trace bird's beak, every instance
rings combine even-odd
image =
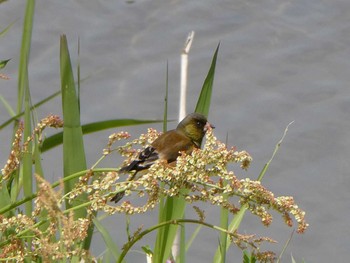
[[[214,126],[208,122],[207,122],[204,127],[204,129],[205,133],[208,129],[213,129],[216,127]]]

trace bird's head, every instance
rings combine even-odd
[[[207,120],[207,119],[204,115],[197,113],[192,113],[188,115],[178,124],[178,125],[176,129],[181,132],[182,132],[188,137],[195,143],[197,147],[200,147],[203,138],[205,134],[209,127],[214,128]]]

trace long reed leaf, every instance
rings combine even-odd
[[[76,172],[86,169],[86,164],[82,133],[82,129],[80,123],[80,115],[78,105],[78,101],[75,88],[73,75],[67,41],[66,35],[61,36],[60,51],[61,77],[62,102],[64,123],[63,134],[63,152],[64,172],[64,176],[67,176]],[[73,189],[77,180],[72,180],[65,183],[65,192],[68,193]],[[79,217],[84,217],[85,213],[80,211],[76,216]],[[66,204],[67,208],[73,206],[67,202]],[[81,216],[77,215],[81,213]]]
[[[26,6],[25,17],[23,25],[23,29],[21,49],[20,61],[19,65],[18,90],[17,113],[21,112],[23,105],[23,100],[25,92],[26,87],[28,83],[28,68],[27,70],[28,63],[31,44],[31,38],[32,34],[33,22],[35,4],[35,0],[28,0]]]
[[[208,116],[209,112],[210,104],[211,100],[212,90],[214,80],[215,72],[217,57],[220,45],[220,43],[219,43],[214,54],[210,68],[206,78],[203,84],[201,92],[195,109],[195,112],[201,113],[206,116]]]
[[[35,4],[35,0],[29,0],[27,2],[23,27],[22,40],[20,55],[20,59],[18,81],[18,91],[17,112],[21,112],[24,102],[24,111],[25,115],[24,120],[24,138],[28,138],[31,134],[31,115],[30,108],[31,102],[30,97],[28,75],[28,69],[33,23]],[[33,194],[32,184],[33,180],[32,175],[32,154],[31,143],[28,143],[27,148],[23,155],[23,160],[20,171],[19,187],[14,189],[19,190],[23,182],[24,195],[29,196]],[[32,208],[32,202],[28,202],[26,205],[26,214],[31,216]],[[14,194],[17,196],[18,192]],[[14,132],[17,129],[16,126]]]
[[[113,128],[121,127],[126,126],[139,125],[152,123],[156,123],[163,122],[160,120],[148,120],[126,119],[117,119],[115,120],[109,120],[97,122],[86,124],[81,126],[83,134],[87,134]],[[55,134],[44,139],[41,149],[44,152],[49,150],[63,143],[63,132],[58,132],[60,133]]]
[[[35,4],[35,0],[28,0],[26,5],[24,22],[23,27],[19,69],[18,78],[18,90],[17,113],[22,110],[24,104],[24,130],[23,137],[27,138],[31,136],[31,123],[32,123],[30,107],[31,103],[29,87],[28,72],[28,68],[30,52]],[[19,171],[15,172],[15,178],[14,182],[16,186],[12,188],[15,191],[11,193],[12,197],[12,201],[16,199],[22,184],[25,197],[33,195],[33,183],[32,160],[32,143],[29,142],[26,149],[23,154],[22,160]],[[25,205],[25,214],[30,217],[33,209],[33,203],[28,201]],[[28,246],[31,246],[31,239],[29,236],[26,241]],[[16,123],[13,133],[15,134],[17,127]]]
[[[103,226],[97,218],[95,218],[94,217],[93,222],[97,229],[101,234],[107,247],[114,259],[114,261],[117,261],[120,256],[120,252],[118,247],[117,246],[114,242],[110,234],[107,229]]]
[[[86,161],[83,138],[82,128],[80,124],[80,113],[71,63],[66,36],[62,34],[60,41],[60,56],[61,78],[62,103],[64,124],[63,133],[63,155],[64,177],[68,176],[79,171],[86,170]],[[67,209],[77,206],[87,201],[87,194],[81,194],[78,199],[74,199],[71,203],[67,201],[66,204]],[[76,179],[65,182],[64,187],[65,193],[70,192],[78,181],[78,177]],[[93,230],[93,225],[91,225],[88,231],[88,235],[83,245],[86,250],[90,247]],[[86,218],[87,213],[84,207],[75,210],[74,217],[75,219],[80,218]]]
[[[176,225],[166,225],[158,231],[157,237],[155,245],[154,258],[154,262],[165,262],[170,255],[172,246],[176,235],[177,227]],[[210,68],[207,76],[204,82],[197,104],[195,111],[203,114],[208,115],[210,106],[213,83],[215,72],[215,68],[219,46],[219,44],[214,54]],[[170,220],[175,219],[179,219],[183,218],[186,206],[186,203],[184,199],[180,197],[168,197],[165,203],[164,208],[160,210],[162,214],[160,215],[159,219],[160,219],[159,223]]]
[[[12,116],[16,115],[15,111],[13,109],[6,99],[1,95],[0,96],[0,100],[6,109],[9,115]],[[1,127],[0,125],[0,129],[1,131]]]
[[[23,111],[19,113],[15,114],[10,111],[10,107],[5,107],[7,108],[9,113],[12,117],[0,125],[0,130],[4,128],[10,124],[14,121],[19,119],[24,113]],[[32,110],[40,106],[46,102],[61,94],[61,91],[58,91],[44,99],[33,105],[30,109]],[[7,103],[6,102],[1,96],[0,98],[5,106],[6,106]]]

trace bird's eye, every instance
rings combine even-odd
[[[201,126],[201,122],[199,121],[197,121],[197,126]]]

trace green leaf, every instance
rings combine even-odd
[[[28,84],[28,67],[27,69],[28,64],[31,44],[31,40],[33,24],[34,11],[35,7],[35,0],[28,0],[26,5],[25,18],[23,24],[23,29],[20,60],[19,69],[18,88],[17,109],[17,113],[21,112],[23,107],[23,100],[26,88]]]
[[[110,252],[114,259],[114,261],[117,261],[120,255],[120,252],[118,247],[114,242],[109,232],[100,222],[96,217],[95,219],[94,217],[93,222],[97,229],[101,234],[104,241],[107,247],[109,252]]]
[[[97,122],[86,124],[81,126],[82,128],[82,133],[85,134],[96,132],[107,129],[119,127],[135,125],[139,125],[153,123],[159,123],[163,121],[159,120],[148,120],[126,119],[117,119],[115,120],[109,120]],[[63,131],[58,133],[44,139],[41,149],[44,152],[61,144],[62,144],[63,138]]]
[[[186,251],[188,251],[194,241],[200,232],[201,228],[202,230],[202,225],[198,225],[187,242],[186,247]]]
[[[61,90],[58,91],[52,94],[40,101],[35,104],[31,107],[31,110],[38,108],[38,107],[47,102],[50,101],[56,97],[61,94]],[[15,114],[8,110],[10,114],[12,117],[0,125],[0,130],[12,123],[14,121],[18,120],[24,113],[23,111],[17,114]],[[7,109],[8,107],[5,100],[3,99],[1,95],[0,94],[0,98]],[[85,77],[84,79],[86,79]]]
[[[86,164],[84,147],[83,143],[82,128],[80,124],[80,115],[78,105],[78,99],[76,93],[73,74],[70,59],[66,35],[61,36],[60,51],[61,81],[63,116],[64,123],[63,134],[63,150],[64,172],[65,177],[78,171],[86,169]],[[65,183],[65,193],[67,193],[73,189],[77,180],[73,180]],[[67,208],[72,207],[72,205],[66,202]]]
[[[62,105],[64,125],[63,130],[63,162],[64,178],[72,174],[86,169],[86,161],[83,138],[82,128],[80,124],[80,113],[72,69],[66,36],[62,34],[60,41],[60,58],[61,80]],[[75,199],[71,202],[66,201],[66,208],[68,209],[79,205],[87,201],[87,194],[81,194],[78,199]],[[78,181],[78,177],[71,180],[64,182],[64,190],[66,194],[70,192]],[[93,232],[93,226],[92,224],[88,231],[88,236],[85,240],[83,248],[88,249],[90,245]],[[76,219],[81,218],[85,218],[87,214],[85,208],[75,209],[74,218]]]
[[[16,20],[7,26],[4,30],[0,31],[0,37],[4,35],[6,32],[7,34],[7,32],[14,24],[18,19]],[[0,0],[0,4],[2,1],[3,0]]]
[[[226,262],[226,249],[228,236],[226,232],[221,232],[220,235],[220,240],[219,245],[221,256],[221,261],[222,263]],[[228,210],[224,208],[221,208],[220,211],[220,227],[224,229],[228,229],[228,225],[229,215]],[[226,200],[227,199],[227,195],[225,195]]]
[[[162,228],[158,230],[154,253],[154,262],[165,262],[169,256],[171,251],[172,244],[176,234],[177,226],[171,225],[167,225]],[[159,223],[165,222],[175,218],[178,219],[183,217],[185,208],[184,201],[179,198],[175,197],[168,197],[165,202],[164,208],[160,208],[160,212]]]
[[[1,95],[0,96],[0,100],[8,112],[10,116],[12,116],[16,115],[16,114],[6,99]],[[0,127],[0,131],[2,129],[1,125]]]
[[[0,63],[0,69],[3,69],[6,65],[11,59],[6,59],[8,60],[1,60]]]
[[[196,112],[200,113],[208,117],[210,105],[213,85],[215,72],[216,62],[219,49],[220,43],[219,43],[214,54],[210,68],[206,78],[202,87],[202,89],[196,106],[195,111]]]
[[[13,113],[13,111],[12,109],[5,100],[1,96],[0,98],[3,103],[7,109],[9,113],[12,117],[0,125],[0,130],[12,123],[14,121],[19,119],[24,113],[23,111],[17,114]],[[32,110],[40,106],[46,102],[52,99],[61,94],[61,91],[59,91],[55,93],[42,100],[35,104],[30,108]]]
[[[11,199],[9,194],[8,189],[5,182],[1,182],[0,193],[0,207],[2,208],[10,204],[11,204]],[[10,211],[9,211],[1,215],[5,217],[10,217],[10,216],[12,212]]]
[[[177,255],[176,262],[180,262],[182,263],[186,262],[186,229],[185,225],[180,225],[180,238],[179,251],[179,255]],[[186,215],[182,216],[185,217],[185,216]]]
[[[283,255],[291,241],[294,233],[294,229],[291,233],[291,234],[289,238],[284,245],[282,250],[277,260],[277,263],[280,263]]]
[[[20,172],[23,184],[24,196],[27,197],[33,195],[33,178],[32,165],[33,161],[32,152],[32,142],[30,141],[27,146],[27,151],[24,152],[23,155]],[[30,104],[30,100],[29,87],[27,87],[25,94],[24,101],[24,105],[25,109],[24,114],[24,129],[23,138],[29,138],[32,133]],[[26,208],[26,214],[31,217],[32,209],[32,202],[28,202],[25,204]]]
[[[24,108],[24,130],[23,137],[27,138],[31,136],[31,125],[32,121],[30,108],[31,104],[29,85],[28,74],[29,57],[30,53],[31,42],[33,23],[35,5],[35,1],[26,1],[26,6],[24,22],[22,34],[22,39],[20,55],[20,60],[18,76],[18,91],[17,112],[20,112]],[[32,144],[30,141],[27,145],[27,150],[23,154],[22,161],[20,165],[19,173],[16,171],[14,182],[15,186],[11,188],[11,197],[13,201],[16,199],[22,184],[23,186],[23,192],[25,197],[31,196],[33,193],[33,182],[32,159]],[[32,201],[25,203],[25,213],[27,216],[31,216],[33,208],[33,204]],[[27,237],[26,243],[31,247],[31,237]],[[14,127],[14,134],[18,127],[18,122]]]

